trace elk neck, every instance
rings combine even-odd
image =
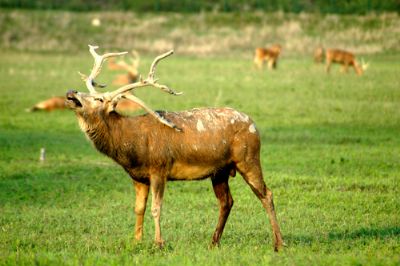
[[[110,157],[115,159],[117,155],[120,148],[120,139],[122,139],[123,130],[121,130],[121,125],[123,122],[124,117],[115,112],[112,112],[107,114],[103,111],[99,111],[98,113],[92,114],[85,113],[80,115],[78,113],[78,118],[79,124],[82,130],[91,141],[95,145],[96,149]]]

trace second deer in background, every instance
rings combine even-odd
[[[364,71],[368,68],[368,64],[364,63],[362,59],[362,61],[361,65],[356,61],[355,56],[353,53],[346,51],[338,49],[327,49],[326,52],[326,72],[329,73],[330,69],[332,63],[337,63],[342,65],[341,71],[346,73],[348,72],[348,68],[349,66],[353,67],[355,71],[358,75],[362,75]]]
[[[256,66],[260,69],[262,69],[266,60],[268,63],[268,68],[271,69],[276,69],[278,60],[279,57],[282,49],[281,45],[277,44],[275,44],[267,48],[256,48],[254,62]]]

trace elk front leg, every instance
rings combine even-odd
[[[233,205],[233,199],[231,195],[228,182],[229,174],[227,173],[223,176],[212,179],[212,183],[214,192],[219,202],[220,207],[218,223],[212,239],[212,246],[218,245],[231,209]]]
[[[361,67],[356,63],[353,63],[352,65],[354,69],[358,76],[359,74],[359,76],[362,75],[363,71]]]
[[[142,239],[143,231],[143,227],[144,215],[145,213],[149,190],[149,185],[137,182],[134,182],[134,186],[136,195],[135,206],[136,221],[135,226],[135,239],[139,241]]]
[[[331,61],[328,61],[327,59],[325,70],[326,68],[326,73],[329,73],[330,71]]]
[[[155,231],[155,243],[161,248],[164,244],[164,240],[162,239],[160,222],[162,203],[165,186],[166,181],[162,178],[158,176],[153,176],[151,177],[151,181],[152,203],[151,212],[154,219]]]
[[[264,60],[256,57],[254,59],[254,63],[259,70],[260,70],[262,69],[264,64]]]

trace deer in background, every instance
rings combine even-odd
[[[341,71],[346,73],[348,72],[348,68],[349,66],[353,67],[355,71],[358,75],[362,75],[364,71],[368,68],[368,64],[367,64],[362,61],[361,67],[357,62],[353,53],[347,51],[336,49],[327,49],[326,52],[326,72],[329,73],[330,69],[332,63],[337,63],[342,65]]]
[[[108,62],[108,66],[110,70],[122,70],[128,72],[125,74],[121,74],[116,76],[112,83],[115,85],[120,85],[118,86],[125,85],[131,83],[136,82],[139,77],[139,73],[138,69],[140,60],[139,54],[134,50],[132,50],[131,53],[132,57],[130,59],[130,64],[126,63],[126,61],[122,60],[115,62],[114,58],[110,58]]]
[[[36,104],[32,107],[26,110],[26,111],[30,112],[37,111],[51,111],[55,110],[64,109],[66,108],[65,103],[65,97],[63,96],[55,96],[40,102]]]
[[[90,52],[95,59],[95,64],[89,76],[82,76],[90,93],[85,93],[69,90],[66,95],[66,103],[75,113],[82,131],[87,135],[97,150],[111,158],[121,166],[133,180],[136,194],[135,211],[136,216],[135,239],[141,240],[143,232],[143,222],[149,190],[152,198],[151,211],[155,226],[155,243],[162,248],[164,242],[161,232],[160,220],[163,197],[167,181],[200,180],[209,178],[219,203],[219,218],[212,240],[212,245],[218,245],[233,203],[228,183],[229,178],[239,172],[261,202],[268,214],[273,234],[274,250],[277,251],[282,248],[283,242],[275,211],[271,190],[264,183],[260,160],[260,135],[252,119],[245,114],[230,108],[204,108],[178,112],[155,112],[130,92],[140,87],[151,86],[173,95],[180,95],[166,86],[159,84],[155,78],[155,70],[159,61],[173,53],[172,51],[159,56],[153,61],[147,78],[121,87],[114,91],[102,93],[95,90],[97,84],[94,80],[99,73],[103,60],[126,53],[110,53],[99,56],[95,51],[98,47],[90,45]],[[128,99],[142,106],[149,113],[131,117],[122,115],[115,111],[115,105],[122,99]]]
[[[281,45],[277,44],[275,44],[268,48],[256,48],[255,53],[254,62],[256,66],[261,70],[264,66],[266,60],[268,63],[268,68],[271,69],[276,69],[278,60],[279,57],[282,49]]]

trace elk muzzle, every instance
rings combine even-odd
[[[78,107],[82,107],[82,105],[80,101],[76,96],[77,96],[78,92],[75,90],[70,89],[66,94],[66,104],[69,108],[74,109]]]

